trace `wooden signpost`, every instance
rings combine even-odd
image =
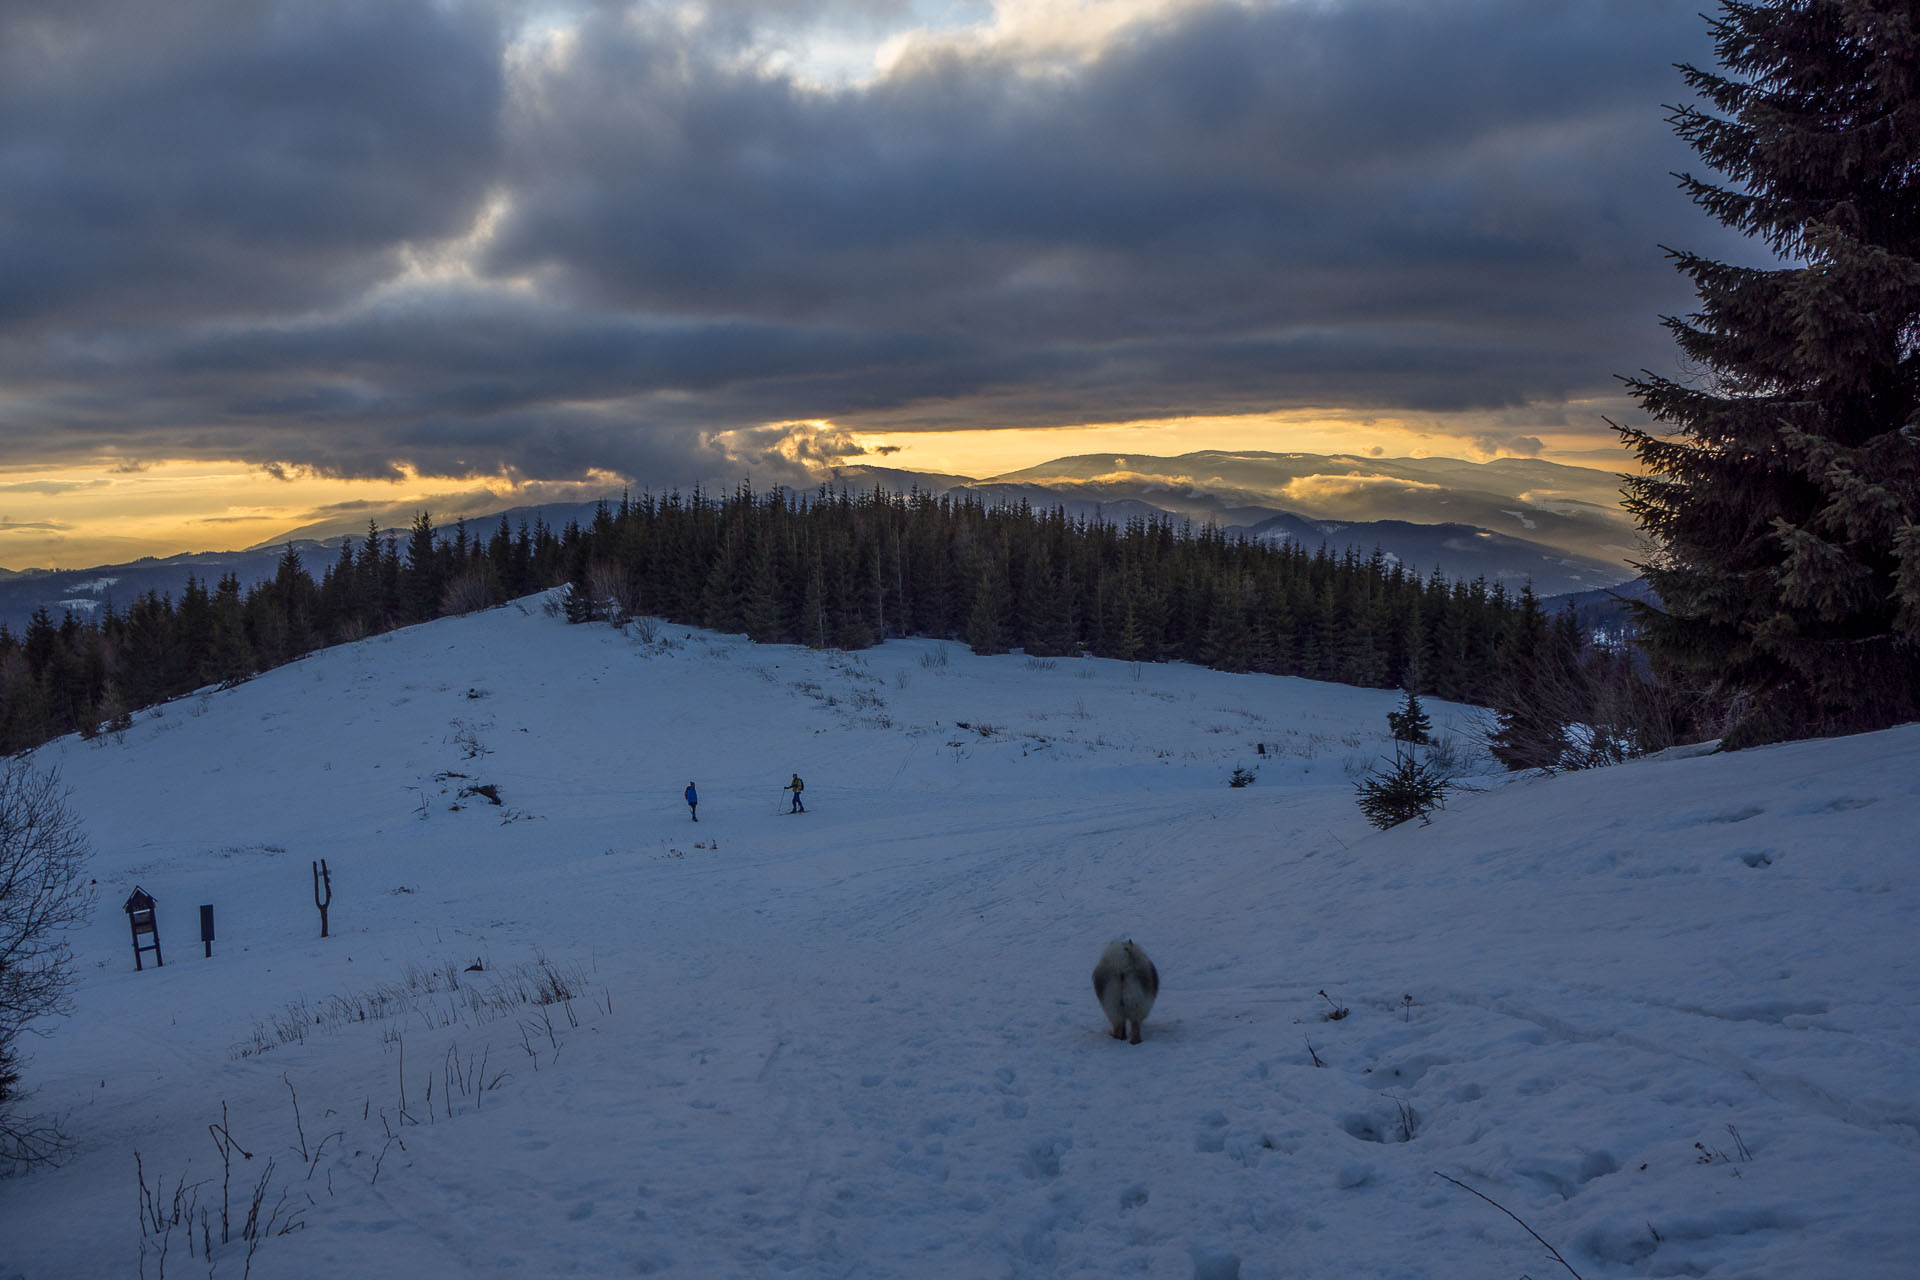
[[[137,971],[144,968],[141,958],[144,951],[151,950],[156,957],[156,968],[163,964],[155,917],[155,900],[137,885],[123,908],[130,919]]]

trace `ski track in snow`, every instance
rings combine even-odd
[[[1557,779],[1482,777],[1429,824],[1373,833],[1357,815],[1350,774],[1383,753],[1392,694],[1170,666],[974,657],[960,648],[904,641],[854,656],[766,646],[665,626],[652,644],[512,606],[323,652],[246,684],[145,712],[123,740],[49,745],[95,845],[101,904],[77,942],[76,1012],[28,1050],[37,1107],[67,1112],[77,1147],[67,1164],[0,1183],[0,1280],[158,1273],[158,1243],[138,1227],[134,1151],[163,1200],[183,1180],[212,1215],[214,1275],[241,1275],[247,1246],[219,1243],[220,1161],[207,1127],[222,1116],[253,1157],[232,1170],[236,1225],[261,1174],[302,1226],[260,1241],[251,1274],[272,1277],[464,1275],[1417,1277],[1555,1275],[1561,1267],[1511,1219],[1434,1175],[1458,1178],[1522,1217],[1586,1276],[1909,1276],[1920,1236],[1920,1018],[1915,1018],[1920,728],[1722,756],[1663,758]],[[1148,947],[1165,983],[1140,1047],[1112,1041],[1087,978],[1101,945],[1123,935]],[[166,966],[135,973],[120,903],[137,881],[158,899]],[[541,960],[578,981],[572,1001],[475,1011],[468,999],[526,981]],[[330,939],[318,939],[309,863],[326,858],[335,884]],[[194,904],[215,903],[221,938],[203,958]],[[177,1275],[204,1271],[176,1230],[165,1264]],[[804,774],[808,814],[787,816],[784,779]],[[1436,724],[1464,733],[1473,711],[1430,702]],[[697,825],[679,797],[689,778],[702,792]],[[1225,786],[1237,765],[1260,768],[1255,786]]]

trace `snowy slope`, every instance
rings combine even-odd
[[[253,1189],[299,1229],[259,1240],[250,1274],[268,1277],[496,1275],[859,1276],[1910,1276],[1920,1235],[1919,934],[1911,851],[1920,820],[1920,729],[1518,782],[1489,777],[1430,824],[1373,833],[1354,808],[1350,775],[1381,753],[1391,694],[1178,667],[991,657],[917,641],[849,657],[661,628],[652,642],[514,607],[376,638],[142,716],[122,740],[45,747],[88,817],[102,904],[79,942],[77,1011],[30,1051],[39,1109],[68,1111],[78,1149],[64,1166],[0,1183],[0,1279],[159,1274],[160,1231],[136,1218],[142,1176],[166,1219],[179,1184],[212,1238],[215,1276],[248,1269],[240,1228]],[[1164,989],[1138,1048],[1109,1039],[1087,977],[1103,943],[1135,937],[1159,963]],[[122,902],[137,882],[157,899],[167,965],[135,973]],[[172,1274],[202,1274],[201,1228],[165,1239]],[[332,873],[331,938],[319,939],[310,865],[324,857]],[[222,1113],[232,1138],[232,1243],[220,1243]],[[1564,1269],[1517,1222],[1439,1174],[1491,1196],[1561,1251]],[[198,942],[198,904],[214,903],[220,937],[209,960]],[[789,816],[782,786],[798,770],[810,812]],[[557,1005],[522,1001],[556,979],[575,994]],[[1435,722],[1464,729],[1471,711],[1434,704]],[[702,793],[697,826],[679,797],[690,778]],[[1228,788],[1234,766],[1259,767],[1255,786]]]

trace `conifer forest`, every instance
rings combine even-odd
[[[488,538],[438,530],[422,512],[405,538],[371,528],[316,571],[290,546],[273,578],[245,589],[233,578],[190,584],[178,601],[152,592],[89,620],[38,612],[22,637],[0,628],[0,749],[15,751],[72,731],[90,735],[121,726],[131,712],[211,684],[232,684],[322,647],[568,585],[566,616],[577,622],[651,616],[774,642],[857,650],[902,635],[957,640],[987,655],[1019,649],[1034,657],[1081,655],[1299,676],[1369,687],[1405,687],[1448,700],[1491,703],[1518,674],[1546,665],[1579,668],[1583,641],[1570,619],[1548,620],[1529,592],[1421,574],[1384,557],[1255,543],[1167,519],[1111,524],[965,498],[822,491],[809,497],[743,488],[720,498],[699,491],[604,504],[586,526],[496,525]]]

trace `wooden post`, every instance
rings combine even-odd
[[[331,890],[330,873],[324,859],[313,863],[314,891],[315,901],[320,913],[321,923],[321,937],[325,939],[328,935],[328,911],[331,901]],[[322,890],[324,884],[324,897]]]

